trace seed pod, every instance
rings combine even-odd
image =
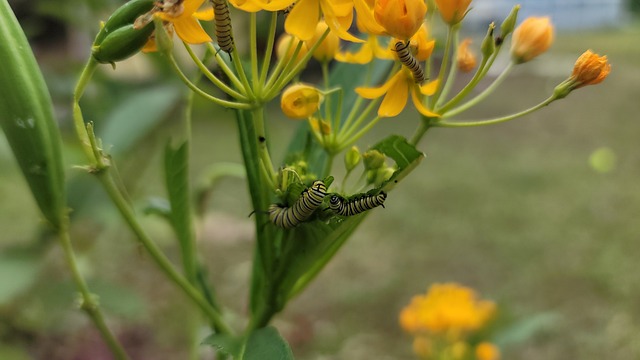
[[[66,214],[64,178],[64,172],[61,151],[61,138],[53,114],[52,102],[41,73],[27,40],[7,1],[3,0],[0,4],[0,63],[0,125],[3,130],[19,166],[44,217],[56,228],[62,226]]]
[[[138,17],[150,11],[154,5],[154,0],[131,0],[120,7],[116,10],[114,12],[104,24],[94,40],[93,46],[100,45],[102,42],[109,34],[126,25],[133,24]]]
[[[99,63],[112,63],[123,60],[139,52],[148,40],[150,35],[153,33],[154,27],[152,22],[141,29],[135,29],[132,24],[126,25],[110,33],[99,45],[93,46],[92,51],[92,55]]]

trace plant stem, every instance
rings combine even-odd
[[[431,119],[429,118],[423,117],[418,127],[415,131],[410,140],[409,143],[415,146],[416,146],[425,134],[431,127]]]
[[[558,98],[554,95],[553,95],[542,102],[530,108],[520,112],[506,116],[498,118],[487,120],[469,121],[455,122],[451,122],[443,120],[433,122],[430,126],[439,127],[471,127],[478,126],[491,125],[509,121],[523,116],[538,110],[541,108],[547,106]]]
[[[217,329],[222,333],[230,334],[231,330],[222,319],[220,314],[211,306],[197,289],[192,286],[188,280],[178,273],[168,259],[148,236],[137,221],[134,211],[118,189],[115,183],[109,173],[108,168],[96,174],[110,198],[119,211],[125,221],[154,261],[171,281],[184,291],[184,292],[206,315],[212,322]]]
[[[276,27],[277,23],[277,12],[272,12],[271,15],[270,25],[267,40],[260,77],[261,88],[264,89],[266,85],[266,81],[269,70],[271,58],[275,40]]]
[[[120,360],[129,360],[128,356],[118,341],[107,326],[102,313],[94,295],[90,293],[87,285],[78,267],[69,234],[69,226],[68,217],[64,218],[58,233],[59,241],[64,253],[67,264],[71,272],[73,279],[82,298],[81,308],[90,318],[100,333],[103,339],[111,351],[115,359]]]
[[[447,112],[443,114],[446,117],[453,117],[467,110],[482,101],[494,91],[506,78],[510,73],[514,66],[514,62],[510,62],[509,64],[495,80],[483,91],[475,97],[462,105]]]
[[[243,101],[247,101],[248,99],[246,96],[238,92],[227,85],[215,76],[198,57],[188,44],[184,41],[183,43],[186,49],[193,61],[194,61],[201,72],[203,74],[217,87],[224,92],[237,100]]]

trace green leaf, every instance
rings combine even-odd
[[[246,343],[244,353],[241,359],[244,360],[294,360],[293,354],[288,344],[281,336],[275,328],[271,327],[265,327],[252,332]]]
[[[165,86],[138,90],[137,89],[136,93],[128,97],[126,101],[122,102],[108,117],[99,132],[105,145],[111,145],[111,153],[115,155],[125,153],[131,149],[139,140],[153,130],[162,120],[166,118],[171,109],[175,106],[181,95],[181,91],[179,87],[173,86]]]
[[[561,317],[558,313],[550,312],[543,312],[535,314],[515,323],[508,327],[502,329],[494,338],[494,343],[502,348],[518,345],[530,340],[537,335],[556,326],[561,319]]]
[[[418,151],[413,145],[409,144],[404,137],[397,135],[391,135],[372,147],[372,149],[376,149],[395,161],[397,169],[387,181],[382,185],[380,189],[386,191],[390,190],[402,179],[417,167],[418,165],[425,156],[422,152]]]
[[[243,342],[243,338],[236,337],[226,334],[212,334],[205,338],[202,342],[203,345],[208,345],[225,354],[233,356],[235,358],[239,358],[242,350]]]
[[[183,265],[188,275],[191,279],[195,279],[196,272],[195,249],[191,198],[190,193],[188,168],[189,156],[189,143],[186,141],[175,149],[171,144],[167,144],[165,151],[165,180],[171,209],[170,216],[172,226],[178,238],[180,244],[183,261]]]
[[[66,214],[64,179],[64,171],[61,152],[61,138],[53,114],[52,102],[43,78],[27,40],[6,0],[1,0],[0,5],[0,85],[0,125],[6,136],[16,159],[41,211],[47,220],[56,228],[60,227]]]

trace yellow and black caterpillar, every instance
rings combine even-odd
[[[347,200],[338,195],[331,195],[329,205],[329,207],[335,214],[343,216],[353,216],[379,206],[384,207],[384,202],[387,196],[386,193],[381,191],[378,195],[365,195],[351,200]]]
[[[414,79],[416,83],[420,84],[427,80],[425,73],[422,67],[411,51],[409,42],[396,41],[395,46],[395,50],[401,63],[411,71],[413,75]]]
[[[295,227],[310,217],[313,213],[322,203],[327,193],[327,188],[323,181],[318,180],[314,182],[310,188],[305,189],[300,197],[292,206],[288,207],[277,204],[270,204],[268,211],[270,221],[276,226],[287,229]]]

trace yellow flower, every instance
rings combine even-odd
[[[392,117],[397,115],[405,108],[410,92],[412,98],[413,104],[422,115],[430,117],[438,117],[439,115],[428,109],[422,102],[421,95],[429,96],[434,94],[437,89],[438,82],[437,80],[420,85],[416,83],[411,72],[403,66],[400,70],[383,85],[375,88],[366,88],[360,87],[355,90],[362,98],[375,99],[385,95],[378,111],[378,116],[383,117]]]
[[[290,58],[292,58],[298,45],[301,41],[291,35],[285,33],[280,36],[277,42],[276,47],[276,54],[278,58],[283,59],[288,62]],[[305,42],[302,42],[300,49],[298,52],[294,61],[296,63],[300,62],[303,58],[308,52],[308,48]]]
[[[369,35],[365,43],[361,46],[357,52],[338,52],[335,57],[336,60],[342,62],[360,64],[366,64],[370,62],[375,58],[387,59],[389,60],[394,58],[394,56],[388,49],[382,48],[379,44],[377,35]]]
[[[428,59],[431,55],[435,46],[435,40],[430,40],[427,27],[424,23],[410,40],[410,45],[412,49],[416,49],[415,58],[419,61],[424,61]]]
[[[294,119],[306,119],[315,113],[319,108],[322,101],[323,97],[319,90],[311,85],[301,84],[290,85],[283,93],[281,99],[281,108],[285,115]]]
[[[455,334],[477,330],[486,324],[488,320],[492,318],[495,313],[495,304],[490,301],[482,301],[477,298],[475,293],[472,289],[453,283],[433,284],[425,295],[415,296],[409,305],[400,312],[400,324],[405,331],[414,334]]]
[[[212,41],[209,35],[203,29],[198,20],[213,20],[213,10],[209,9],[199,12],[197,11],[205,1],[203,0],[185,0],[182,3],[183,11],[163,10],[155,14],[162,19],[172,24],[178,37],[184,41],[191,44],[199,44]]]
[[[607,77],[611,70],[611,65],[608,63],[607,56],[600,56],[594,53],[590,50],[586,50],[576,61],[571,77],[574,82],[573,89],[588,85],[594,85],[600,83]]]
[[[340,40],[336,34],[331,31],[330,30],[326,37],[313,53],[313,57],[317,60],[321,62],[327,62],[333,59],[339,50]],[[316,26],[315,34],[313,38],[307,42],[307,47],[310,48],[319,40],[326,31],[328,29],[328,25],[321,19]]]
[[[500,360],[500,352],[499,348],[495,345],[491,343],[487,342],[481,342],[475,347],[476,360]]]
[[[457,49],[457,61],[456,59],[457,67],[463,72],[469,72],[474,69],[477,63],[476,57],[474,53],[468,48],[472,41],[473,40],[469,39],[464,39]]]
[[[314,132],[323,136],[326,136],[331,134],[331,126],[327,121],[314,117],[310,117],[309,119],[309,123],[311,128]]]
[[[512,56],[516,63],[523,63],[531,60],[546,51],[551,45],[554,39],[554,29],[549,17],[529,17],[522,22],[516,29],[513,34],[511,49]]]
[[[435,0],[438,9],[440,13],[443,20],[450,25],[454,25],[460,22],[464,17],[471,2],[471,0]]]
[[[354,5],[357,15],[356,20],[356,24],[359,31],[366,34],[375,35],[385,35],[385,30],[376,20],[374,14],[375,0],[354,0]]]
[[[411,38],[418,30],[423,23],[427,11],[427,7],[424,0],[377,0],[374,9],[374,16],[378,23],[383,26],[387,33],[391,36],[404,41]]]
[[[430,359],[433,354],[433,345],[431,341],[428,337],[424,336],[418,336],[414,338],[413,345],[413,350],[416,355],[423,359]]]

